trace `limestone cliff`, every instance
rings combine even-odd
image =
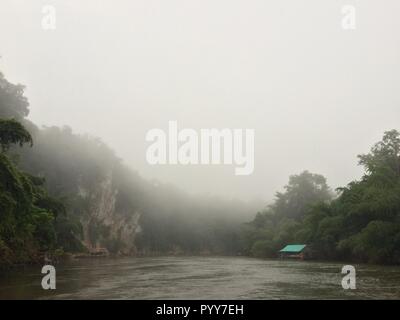
[[[87,204],[85,213],[81,219],[83,230],[83,243],[89,251],[95,251],[96,249],[105,248],[110,252],[116,254],[131,255],[136,253],[135,237],[140,230],[139,222],[140,212],[132,208],[117,209],[118,194],[119,190],[113,185],[112,172],[90,188],[81,186],[79,192],[80,196],[85,200]]]

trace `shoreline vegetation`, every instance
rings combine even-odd
[[[359,156],[359,163],[366,170],[362,178],[334,191],[330,189],[324,176],[306,171],[289,177],[289,181],[282,192],[277,192],[273,202],[254,216],[245,216],[250,208],[237,201],[228,202],[215,198],[197,198],[187,195],[171,186],[147,181],[125,166],[109,147],[96,138],[74,134],[70,128],[45,127],[39,128],[27,119],[29,102],[24,95],[24,86],[10,83],[0,72],[0,266],[14,266],[51,261],[67,257],[120,256],[162,255],[243,256],[262,258],[275,258],[282,247],[292,243],[304,243],[311,249],[313,259],[320,261],[346,261],[377,264],[400,264],[400,133],[395,130],[385,132],[381,141],[372,146],[370,153]]]

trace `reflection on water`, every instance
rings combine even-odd
[[[57,290],[42,290],[41,285],[41,267],[31,267],[0,274],[0,299],[379,299],[400,299],[400,267],[392,267],[356,265],[357,275],[357,290],[343,290],[341,286],[341,272],[342,264],[336,263],[293,261],[265,260],[237,257],[154,257],[148,258],[85,259],[57,266]]]

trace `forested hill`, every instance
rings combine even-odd
[[[359,164],[364,167],[365,173],[360,181],[352,181],[346,186],[337,190],[339,196],[332,198],[329,194],[328,187],[323,177],[306,172],[291,177],[284,193],[278,193],[273,204],[258,214],[252,222],[245,225],[242,232],[243,248],[246,254],[263,257],[276,257],[278,251],[287,244],[294,243],[306,243],[312,250],[314,258],[335,260],[398,264],[400,263],[400,133],[394,129],[385,133],[382,140],[374,145],[369,154],[359,155]]]
[[[114,254],[207,253],[233,253],[238,247],[238,228],[240,223],[250,218],[253,208],[239,201],[225,201],[218,199],[192,197],[169,185],[147,181],[125,166],[112,150],[97,138],[74,134],[70,128],[47,127],[39,128],[27,119],[29,112],[29,101],[24,95],[24,87],[11,83],[0,73],[0,136],[2,149],[0,155],[0,263],[23,263],[40,260],[44,254],[60,255],[64,252],[86,252],[101,247]]]

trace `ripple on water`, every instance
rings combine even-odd
[[[42,290],[40,286],[41,277],[40,268],[32,268],[10,273],[0,278],[0,298],[75,299],[374,299],[378,298],[389,299],[400,299],[400,267],[369,266],[365,265],[356,266],[357,272],[357,290],[343,290],[341,286],[341,272],[342,264],[301,261],[264,260],[242,257],[148,257],[150,258],[85,259],[57,267],[57,289],[51,292]]]

